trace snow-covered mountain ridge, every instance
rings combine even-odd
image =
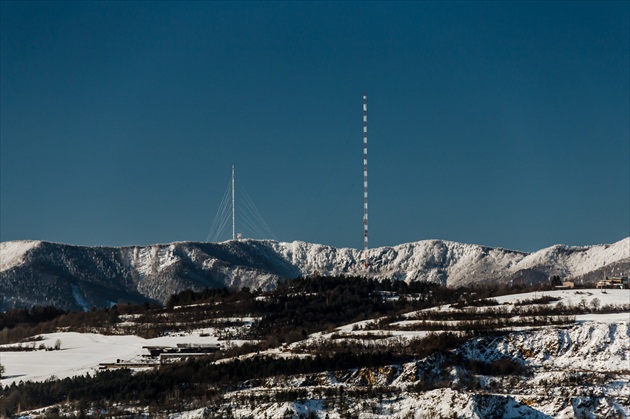
[[[381,279],[389,278],[406,281],[430,281],[453,287],[486,283],[533,283],[547,280],[552,274],[591,284],[605,275],[627,275],[630,271],[630,237],[613,244],[582,247],[557,245],[532,253],[438,240],[429,240],[372,249],[366,251],[299,242],[286,243],[282,242],[249,240],[214,243],[181,242],[146,246],[110,247],[84,247],[38,241],[13,241],[0,243],[0,310],[16,307],[51,304],[68,309],[86,309],[90,306],[100,307],[123,301],[138,302],[150,299],[163,302],[172,294],[188,288],[199,289],[206,287],[253,287],[272,288],[278,280],[301,276],[324,275],[370,276]],[[370,268],[365,268],[366,258]]]

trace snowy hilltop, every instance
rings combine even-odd
[[[205,243],[183,242],[145,246],[119,247],[83,247],[39,241],[13,241],[0,243],[0,310],[38,305],[52,305],[71,310],[86,310],[92,307],[104,307],[121,302],[165,301],[171,295],[182,290],[221,287],[240,288],[244,287],[270,289],[280,280],[302,276],[365,276],[409,282],[420,281],[437,283],[450,287],[489,284],[530,284],[548,281],[552,275],[591,285],[606,275],[617,276],[630,274],[630,237],[613,244],[579,247],[557,245],[532,253],[438,240],[429,240],[389,247],[374,248],[367,251],[299,242],[290,243],[250,240]]]

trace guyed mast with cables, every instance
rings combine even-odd
[[[242,237],[242,233],[237,233],[237,217],[238,215],[239,228],[244,228],[248,231],[250,236],[265,239],[275,239],[275,235],[246,191],[243,185],[239,183],[239,194],[236,193],[235,166],[231,166],[231,178],[215,216],[209,233],[205,241],[215,242],[226,238],[226,231],[231,219],[232,228],[231,235],[231,240],[240,240]]]

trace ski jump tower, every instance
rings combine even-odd
[[[364,203],[364,213],[363,217],[364,235],[364,250],[368,250],[368,149],[367,126],[367,96],[364,92],[363,99],[363,169]],[[366,269],[368,265],[367,255],[365,261]]]

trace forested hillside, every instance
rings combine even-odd
[[[2,360],[8,360],[0,404],[0,413],[8,417],[47,406],[33,417],[94,415],[94,411],[121,417],[143,413],[156,417],[177,417],[182,411],[191,417],[365,417],[414,417],[417,411],[435,418],[464,417],[486,417],[489,412],[508,417],[581,417],[582,413],[603,417],[627,414],[630,407],[623,397],[630,385],[627,357],[630,341],[627,318],[630,308],[628,290],[610,290],[606,293],[585,289],[558,291],[539,289],[530,293],[510,295],[516,289],[493,287],[452,289],[436,284],[340,277],[313,277],[282,282],[272,291],[221,288],[181,292],[170,297],[164,306],[122,304],[86,313],[66,312],[51,308],[15,309],[0,315]],[[178,341],[219,342],[221,349],[201,357],[165,358],[157,365],[140,360],[138,355],[118,361],[109,358],[114,370],[78,369],[59,378],[43,377],[20,384],[19,360],[42,353],[49,361],[82,344],[76,337],[86,335],[96,342],[90,351],[100,353],[103,343],[113,344],[134,334],[139,355],[142,346]],[[108,359],[106,350],[100,358]]]

